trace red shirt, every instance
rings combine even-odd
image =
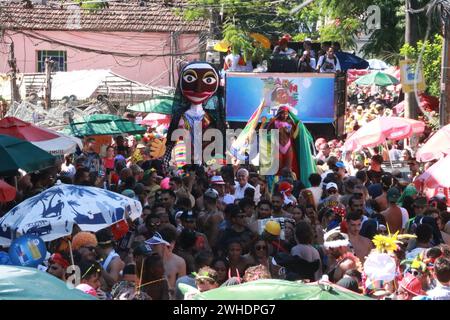
[[[109,169],[113,170],[114,168],[114,158],[108,159],[109,158],[105,158],[101,159],[103,160],[104,167],[107,169]]]

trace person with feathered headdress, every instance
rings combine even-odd
[[[373,241],[375,248],[368,256],[364,264],[364,271],[365,293],[377,297],[382,297],[391,294],[395,291],[397,284],[397,280],[401,280],[401,274],[399,271],[399,267],[395,253],[398,249],[402,239],[414,238],[416,236],[407,234],[399,235],[398,231],[394,234],[391,234],[388,227],[388,235],[383,235],[379,234],[374,236]]]

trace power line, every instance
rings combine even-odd
[[[123,57],[155,57],[176,56],[180,56],[194,54],[198,54],[205,53],[207,50],[199,51],[195,51],[178,53],[156,54],[141,53],[137,54],[132,54],[123,52],[109,51],[102,50],[98,49],[89,48],[77,45],[67,43],[59,40],[53,39],[47,36],[34,34],[30,32],[22,30],[17,30],[17,32],[33,38],[60,45],[80,50],[81,51],[98,53],[99,54],[111,55]]]

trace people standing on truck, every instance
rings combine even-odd
[[[316,68],[316,72],[317,71],[321,73],[335,73],[340,72],[342,71],[339,60],[335,54],[334,50],[331,46],[325,55],[321,56],[318,61]]]

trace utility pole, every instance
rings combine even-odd
[[[14,44],[13,42],[8,46],[10,46],[8,62],[10,68],[11,94],[11,105],[15,102],[21,102],[21,99],[17,85],[17,62],[15,57],[14,48]]]
[[[170,58],[169,75],[169,86],[171,87],[175,86],[172,84],[174,83],[173,78],[173,67],[174,62],[173,57],[173,30],[170,34],[170,41],[169,39],[170,47]]]
[[[46,58],[45,61],[45,71],[46,81],[44,89],[45,99],[45,107],[48,111],[51,107],[51,74],[53,67],[54,62],[50,58]]]
[[[416,46],[418,41],[418,23],[417,16],[409,11],[416,4],[417,0],[405,0],[406,9],[405,16],[405,42],[412,46]],[[405,118],[417,119],[417,111],[418,105],[415,96],[415,92],[405,93]],[[409,57],[404,57],[407,59]]]
[[[440,121],[440,126],[442,127],[450,123],[450,82],[448,69],[450,68],[450,22],[446,19],[442,21],[443,27],[443,37],[444,39],[442,53],[441,79],[440,86],[441,91],[440,98],[440,105],[439,109]]]

